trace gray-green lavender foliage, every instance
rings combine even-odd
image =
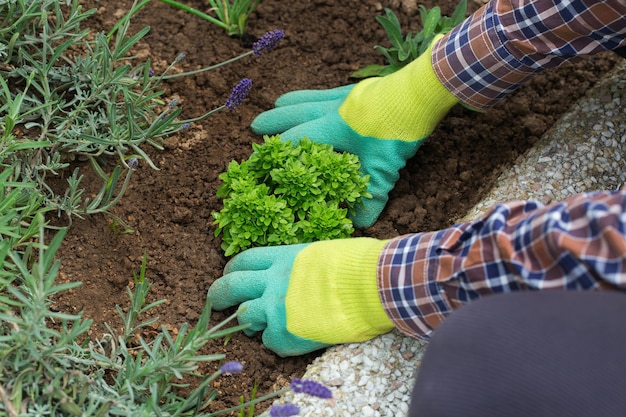
[[[207,117],[223,106],[195,119],[179,120],[181,110],[176,101],[163,99],[162,80],[174,77],[166,73],[183,58],[183,53],[160,75],[153,74],[149,60],[140,61],[131,55],[132,50],[151,29],[146,27],[133,34],[128,33],[130,19],[147,1],[135,2],[130,10],[109,33],[93,33],[79,26],[96,11],[84,10],[77,0],[54,1],[46,0],[10,0],[0,2],[0,137],[4,150],[3,165],[15,167],[15,179],[37,184],[46,206],[68,216],[107,212],[123,195],[134,168],[140,159],[157,169],[141,146],[149,145],[162,150],[162,138],[187,127],[189,123]],[[88,161],[87,168],[93,169],[102,180],[101,189],[94,198],[85,197],[81,183],[83,175],[78,167],[68,176],[66,190],[59,191],[50,185],[49,178],[68,168],[75,159]],[[107,161],[114,164],[113,168],[105,169]]]
[[[92,321],[81,318],[81,314],[70,314],[54,311],[53,297],[80,284],[56,282],[60,261],[54,258],[66,230],[61,230],[49,242],[44,243],[44,220],[40,213],[31,218],[32,240],[20,243],[17,239],[3,239],[0,243],[0,362],[0,414],[9,416],[209,416],[222,414],[232,410],[209,413],[204,411],[217,394],[210,384],[227,370],[220,369],[209,375],[200,375],[201,381],[184,395],[179,394],[178,389],[186,386],[183,377],[196,375],[199,364],[211,361],[224,362],[223,354],[203,355],[198,351],[211,340],[224,337],[240,330],[246,326],[223,327],[235,316],[214,326],[209,326],[211,308],[207,303],[195,326],[182,325],[177,333],[173,334],[163,327],[153,339],[147,340],[140,336],[139,329],[155,323],[155,318],[140,322],[140,317],[164,301],[147,304],[146,299],[151,286],[145,275],[146,266],[145,259],[140,272],[134,279],[134,291],[128,290],[130,305],[126,311],[117,307],[124,328],[117,334],[111,329],[98,340],[79,343],[89,329]],[[262,401],[268,397],[260,397],[255,402]]]
[[[58,283],[60,261],[55,257],[67,230],[62,228],[49,241],[45,241],[46,222],[41,202],[43,198],[32,184],[10,181],[12,170],[5,169],[0,176],[0,415],[12,417],[49,416],[213,416],[248,407],[276,395],[272,393],[230,408],[211,413],[205,410],[218,394],[210,384],[221,375],[233,371],[223,354],[199,354],[200,350],[211,340],[224,338],[246,327],[242,326],[226,327],[237,315],[210,327],[211,307],[207,302],[195,326],[183,324],[175,334],[164,327],[151,339],[141,337],[141,329],[147,326],[155,327],[156,317],[142,321],[144,316],[164,301],[146,302],[151,285],[146,276],[146,257],[134,279],[134,290],[127,289],[129,299],[128,308],[116,307],[123,327],[118,333],[108,326],[108,332],[96,340],[89,340],[86,335],[93,321],[82,318],[82,314],[67,314],[54,309],[54,298],[81,284],[76,282]],[[199,364],[215,361],[223,365],[209,375],[198,375]],[[187,389],[184,396],[177,391],[186,385],[186,376],[199,377],[200,382]]]
[[[46,206],[68,215],[107,212],[123,193],[132,172],[126,161],[144,159],[155,168],[140,146],[145,143],[160,147],[159,138],[175,131],[180,126],[173,117],[159,119],[162,92],[150,73],[149,62],[138,63],[128,57],[129,50],[150,30],[145,28],[130,37],[127,33],[129,18],[125,20],[110,34],[99,33],[89,36],[89,30],[80,28],[80,24],[96,10],[84,11],[77,1],[12,0],[0,3],[0,14],[3,20],[0,35],[0,137],[3,147],[10,150],[3,155],[2,165],[14,167],[13,179],[37,184]],[[48,181],[76,158],[85,159],[102,179],[102,187],[96,198],[86,198],[81,187],[82,175],[77,167],[68,178],[66,191],[55,191]],[[119,161],[110,172],[105,172],[103,158],[107,156],[115,156]]]

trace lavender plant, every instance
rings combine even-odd
[[[234,36],[242,38],[246,35],[246,27],[249,18],[261,2],[261,0],[207,0],[211,12],[215,13],[215,17],[189,6],[174,0],[159,0],[174,7],[184,10],[224,29],[229,36]]]
[[[369,176],[363,176],[360,172],[360,165],[357,155],[335,152],[331,146],[314,142],[304,138],[296,143],[282,141],[279,136],[266,137],[263,144],[253,144],[253,152],[249,159],[240,163],[233,161],[229,164],[227,172],[221,174],[220,178],[223,182],[217,190],[217,196],[224,199],[222,211],[213,213],[217,236],[222,235],[222,247],[227,257],[250,247],[300,243],[349,237],[355,230],[348,215],[363,199],[372,197],[367,191]]]
[[[181,109],[176,99],[167,101],[164,97],[163,80],[209,70],[249,55],[257,55],[275,46],[282,36],[282,32],[274,31],[260,39],[254,49],[222,64],[186,73],[171,74],[171,69],[182,61],[184,54],[179,55],[161,75],[154,75],[149,61],[140,62],[128,54],[149,31],[147,27],[130,36],[128,30],[130,19],[148,1],[135,1],[131,9],[108,34],[98,33],[90,37],[89,30],[80,28],[80,24],[93,14],[95,10],[84,11],[78,0],[55,2],[44,0],[22,1],[13,0],[0,3],[0,14],[3,18],[3,26],[0,30],[0,136],[5,151],[2,160],[5,165],[14,167],[14,180],[34,183],[43,197],[42,205],[68,216],[101,213],[111,214],[109,209],[120,200],[139,161],[145,161],[152,169],[158,169],[141,146],[149,145],[162,150],[162,138],[190,127],[190,123],[204,119],[225,108],[233,108],[242,101],[249,88],[238,85],[233,93],[237,98],[194,119],[180,119]],[[65,191],[58,192],[50,183],[50,178],[65,170],[77,159],[87,162],[102,180],[102,186],[94,198],[84,197],[82,168],[78,165],[68,177]],[[107,172],[106,164],[114,162],[114,167]]]
[[[210,325],[211,306],[207,303],[194,327],[183,323],[177,332],[170,332],[164,326],[152,339],[145,339],[139,331],[146,326],[155,327],[156,318],[141,321],[144,315],[165,301],[146,302],[151,285],[145,275],[147,262],[145,256],[139,274],[134,276],[134,289],[127,290],[130,303],[128,309],[117,308],[123,327],[118,333],[108,326],[108,333],[95,340],[82,342],[90,328],[92,321],[84,319],[80,314],[66,314],[53,308],[53,297],[76,287],[79,283],[56,283],[60,262],[55,256],[67,229],[61,229],[48,243],[44,242],[45,222],[41,213],[36,213],[30,220],[28,228],[30,239],[24,242],[12,238],[0,240],[0,414],[12,417],[51,416],[155,416],[207,417],[225,414],[254,405],[290,390],[326,398],[333,393],[315,382],[294,380],[291,386],[220,411],[208,413],[207,409],[217,395],[211,384],[222,375],[242,372],[243,367],[239,362],[225,360],[224,354],[199,354],[200,350],[211,340],[224,338],[246,327],[242,325],[228,327],[239,312],[214,325]],[[7,233],[7,214],[27,214],[29,205],[11,205],[3,201],[0,207],[0,230],[11,238],[12,233]],[[207,375],[199,375],[199,364],[217,362],[217,370]],[[200,381],[190,386],[185,377],[191,377]],[[180,394],[180,388],[185,388],[186,395]]]
[[[362,78],[388,75],[403,67],[423,54],[437,35],[446,33],[459,24],[466,18],[467,0],[461,0],[455,9],[451,17],[441,15],[441,9],[437,6],[427,10],[423,5],[419,5],[420,18],[422,27],[421,31],[410,32],[403,38],[401,26],[396,14],[391,9],[385,8],[385,16],[376,16],[377,20],[384,28],[391,44],[391,48],[377,45],[373,48],[384,56],[386,62],[385,66],[375,64],[367,66],[352,73],[351,78]]]

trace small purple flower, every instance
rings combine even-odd
[[[309,380],[302,380],[294,377],[290,385],[291,389],[296,393],[302,393],[317,397],[319,398],[328,399],[332,398],[332,394],[331,390],[322,384],[315,381]]]
[[[138,159],[133,157],[134,158],[130,158],[127,162],[128,167],[131,169],[135,169],[138,167],[139,163]]]
[[[186,56],[186,54],[187,53],[183,52],[176,57],[174,63],[178,63],[182,61]]]
[[[186,130],[190,128],[190,123],[185,123],[181,125],[179,129],[182,131],[182,130]]]
[[[260,56],[263,51],[268,51],[272,49],[282,40],[284,36],[284,32],[281,30],[273,30],[264,34],[259,40],[254,43],[252,47],[255,56]]]
[[[297,415],[300,411],[299,407],[295,405],[290,403],[275,405],[270,408],[269,415],[272,417],[288,417]]]
[[[233,110],[242,104],[244,100],[247,96],[250,90],[252,85],[252,81],[248,78],[244,78],[234,87],[230,95],[226,101],[225,105],[228,109]]]
[[[231,361],[225,363],[219,368],[220,372],[230,374],[236,374],[242,372],[243,368],[243,365],[239,362],[235,361]]]
[[[153,76],[154,74],[154,70],[151,68],[149,68],[148,76],[149,74],[149,76]]]
[[[168,105],[168,107],[170,110],[174,108],[179,104],[179,100],[177,98],[173,98]]]

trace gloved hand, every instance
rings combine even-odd
[[[250,324],[245,334],[252,335],[261,331],[264,345],[282,357],[305,354],[335,344],[365,341],[391,330],[394,326],[384,311],[378,295],[376,270],[379,255],[387,241],[370,238],[354,238],[293,245],[253,248],[238,254],[226,265],[223,277],[215,281],[208,291],[209,300],[215,310],[221,310],[241,303],[242,311],[238,317],[239,324]]]
[[[450,109],[459,101],[439,81],[432,68],[431,59],[432,46],[417,59],[400,70],[387,76],[367,79],[355,84],[328,90],[307,90],[290,92],[278,98],[276,108],[265,112],[256,117],[251,126],[254,132],[260,134],[280,134],[284,140],[297,141],[305,136],[313,141],[332,145],[337,150],[356,154],[360,158],[363,174],[370,174],[370,186],[368,190],[372,195],[373,199],[364,199],[364,206],[357,209],[351,216],[356,227],[368,227],[374,224],[388,201],[388,195],[399,177],[399,172]]]

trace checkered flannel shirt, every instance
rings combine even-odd
[[[581,193],[561,202],[546,206],[534,201],[519,201],[496,205],[483,217],[475,221],[459,224],[440,231],[405,235],[391,240],[385,247],[378,261],[378,286],[383,307],[397,328],[409,335],[427,339],[432,331],[451,311],[467,302],[490,294],[526,290],[575,290],[626,289],[626,191]]]
[[[587,55],[617,48],[626,44],[626,0],[492,0],[467,19],[434,45],[432,55],[433,67],[440,81],[460,100],[478,109],[486,109],[527,81],[538,72]]]

